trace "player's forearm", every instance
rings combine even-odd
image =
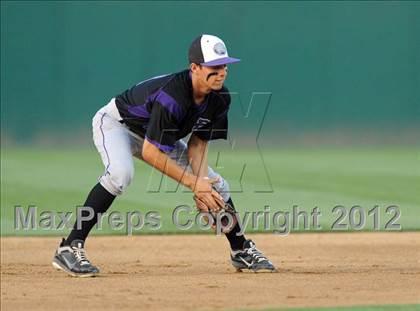
[[[187,187],[193,189],[197,177],[192,174],[187,172],[183,168],[176,164],[176,162],[169,157],[163,152],[158,149],[157,147],[145,140],[144,143],[142,152],[142,156],[143,160],[166,175],[181,183]]]
[[[194,175],[201,177],[208,177],[208,142],[200,139],[196,135],[192,135],[188,143],[188,157],[192,171],[193,171]]]

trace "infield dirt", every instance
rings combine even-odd
[[[188,310],[255,309],[275,307],[299,307],[420,303],[420,232],[414,233],[350,233],[294,234],[284,237],[268,234],[249,235],[257,245],[279,268],[279,273],[238,273],[230,266],[226,238],[207,235],[189,235],[110,237],[91,237],[87,240],[86,249],[92,262],[101,267],[102,275],[94,278],[74,278],[53,269],[51,260],[59,238],[18,238],[10,237],[1,239],[1,310],[129,310]]]

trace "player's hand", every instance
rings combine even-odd
[[[203,212],[209,212],[207,211],[215,212],[219,212],[224,206],[224,200],[218,192],[214,190],[212,185],[218,181],[217,177],[212,179],[205,177],[206,178],[199,177],[197,181],[193,190],[194,192],[194,198],[198,209]]]

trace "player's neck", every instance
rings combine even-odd
[[[192,84],[193,98],[195,103],[197,104],[201,104],[204,102],[206,95],[210,93],[211,89],[208,86],[204,85],[200,85],[199,81],[193,77],[192,78]]]

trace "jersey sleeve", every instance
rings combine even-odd
[[[227,139],[228,127],[228,113],[230,105],[230,98],[229,94],[225,94],[225,95],[221,97],[222,103],[219,107],[215,112],[210,122],[204,126],[200,128],[195,130],[194,132],[200,139],[208,141],[212,140],[223,139]]]
[[[172,151],[175,147],[176,139],[178,130],[178,122],[176,116],[169,110],[160,102],[156,100],[153,105],[145,137],[149,142],[153,144],[157,147],[162,151],[167,153]]]

